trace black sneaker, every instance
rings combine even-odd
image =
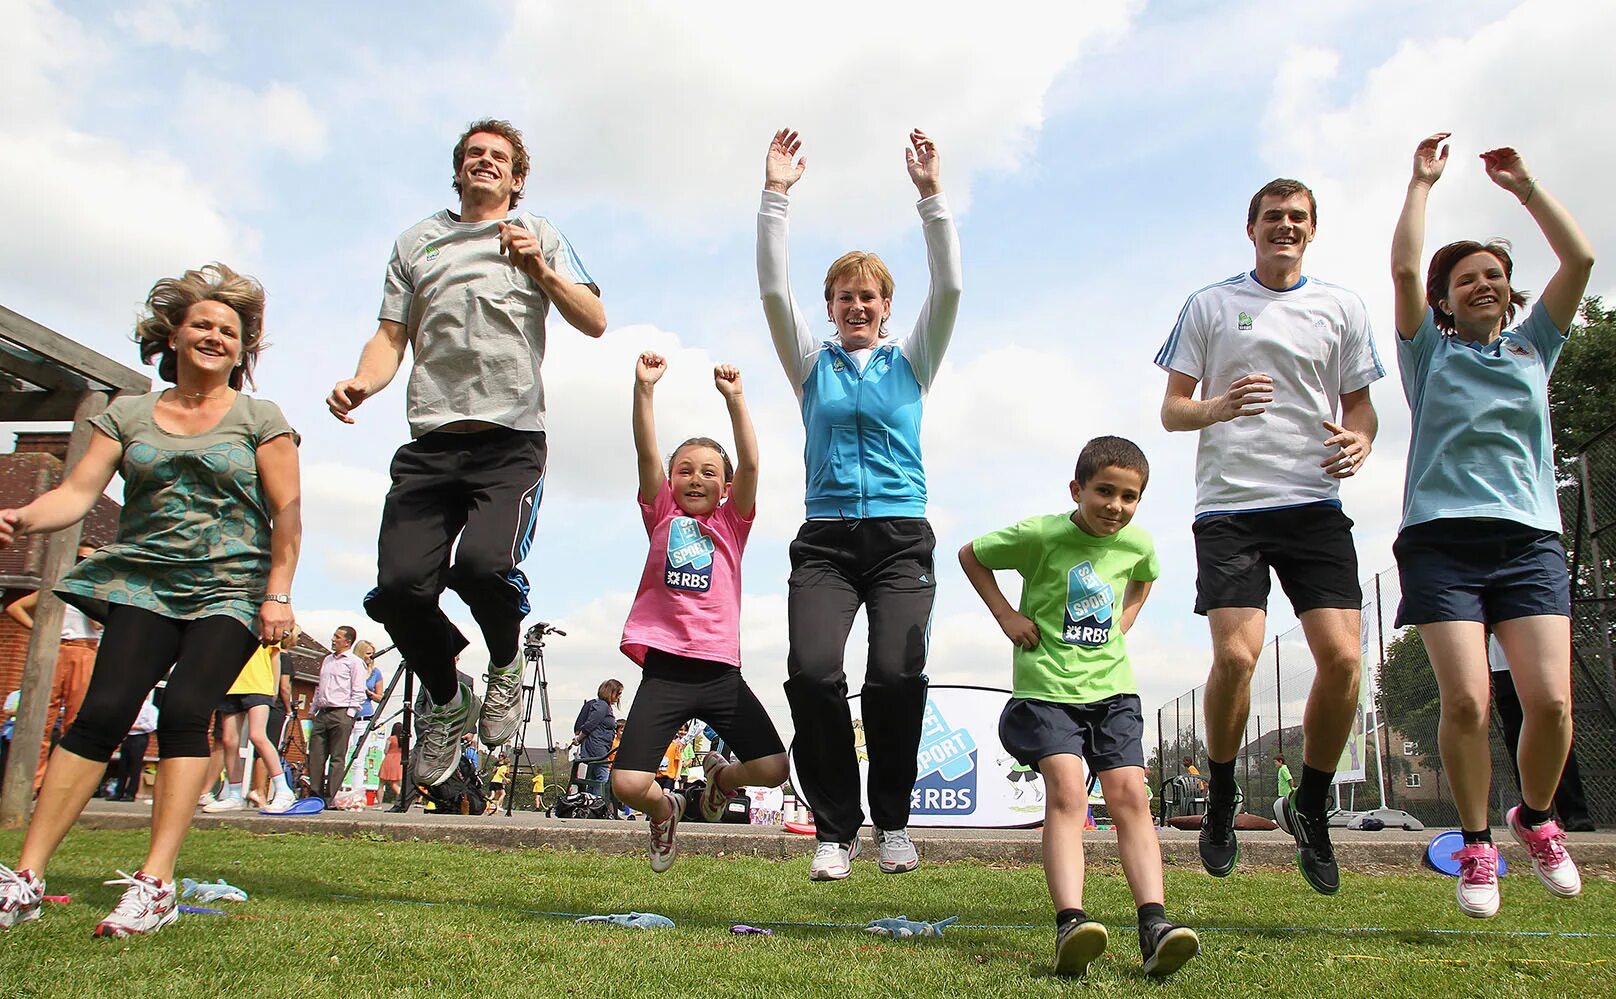
[[[1057,928],[1055,967],[1056,975],[1084,977],[1090,964],[1105,952],[1108,941],[1108,933],[1104,925],[1094,920],[1072,920]]]
[[[1199,953],[1199,937],[1193,929],[1161,921],[1140,928],[1139,934],[1144,973],[1149,977],[1158,978],[1167,976],[1180,968]]]
[[[1203,817],[1198,844],[1200,859],[1206,871],[1214,877],[1225,877],[1233,871],[1238,861],[1239,847],[1234,828],[1236,801],[1232,792],[1225,797],[1214,794],[1209,795],[1207,811]]]
[[[1296,808],[1293,794],[1277,799],[1274,808],[1275,820],[1283,830],[1292,835],[1297,845],[1297,863],[1302,874],[1315,891],[1325,895],[1334,895],[1340,887],[1339,872],[1328,833],[1327,817],[1322,811],[1316,814],[1308,814]]]

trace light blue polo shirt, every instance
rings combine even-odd
[[[1402,529],[1441,518],[1497,518],[1556,533],[1562,530],[1553,469],[1553,449],[1547,393],[1548,380],[1568,333],[1555,327],[1541,302],[1534,304],[1523,323],[1483,346],[1437,330],[1430,308],[1412,340],[1398,339],[1398,359],[1404,391],[1412,412],[1412,431],[1406,471]]]

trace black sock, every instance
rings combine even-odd
[[[1522,800],[1517,811],[1517,819],[1523,825],[1529,828],[1538,826],[1552,819],[1552,810],[1546,810],[1540,811],[1532,808]]]
[[[1480,843],[1492,844],[1492,840],[1489,828],[1484,828],[1478,831],[1461,830],[1464,845],[1472,845]]]
[[[1232,759],[1226,762],[1213,761],[1209,759],[1209,783],[1211,793],[1220,797],[1233,795],[1236,791],[1235,770],[1235,761]]]
[[[1334,777],[1334,772],[1317,770],[1304,763],[1301,779],[1295,793],[1295,805],[1299,811],[1312,814],[1323,812],[1328,792]]]
[[[1059,910],[1056,915],[1056,924],[1058,930],[1071,922],[1083,922],[1088,920],[1088,916],[1082,908],[1070,908]]]
[[[1166,921],[1164,903],[1147,903],[1139,906],[1137,910],[1138,918],[1138,923],[1141,928],[1157,923]]]

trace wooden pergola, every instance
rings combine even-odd
[[[114,396],[150,391],[151,379],[0,305],[0,422],[73,422],[66,463],[69,468],[87,451],[92,431],[87,420],[103,411]],[[73,559],[82,530],[79,522],[48,536],[40,572],[40,596],[28,648],[12,744],[26,748],[39,745],[43,738],[64,607],[51,591]],[[14,828],[24,824],[31,807],[36,754],[30,750],[10,752],[0,801],[0,827]]]

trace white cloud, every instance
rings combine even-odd
[[[863,236],[909,224],[913,191],[904,169],[903,150],[908,129],[921,126],[939,143],[950,197],[961,212],[969,203],[971,178],[982,171],[1010,171],[1025,161],[1044,118],[1044,94],[1058,74],[1098,41],[1126,30],[1138,2],[1111,0],[1075,6],[1051,2],[1018,5],[1013,16],[986,15],[979,3],[941,2],[927,5],[922,15],[910,7],[840,1],[819,4],[807,18],[794,10],[734,2],[692,6],[517,4],[505,59],[532,96],[523,118],[534,145],[536,183],[618,206],[636,207],[658,226],[705,227],[713,213],[745,213],[761,187],[763,155],[774,129],[789,125],[802,131],[810,167],[799,187],[802,224],[841,228],[852,223]]]
[[[208,6],[201,0],[145,0],[139,4],[117,11],[113,16],[113,23],[131,38],[140,43],[205,53],[217,52],[223,45],[223,38],[213,26],[202,21]]]

